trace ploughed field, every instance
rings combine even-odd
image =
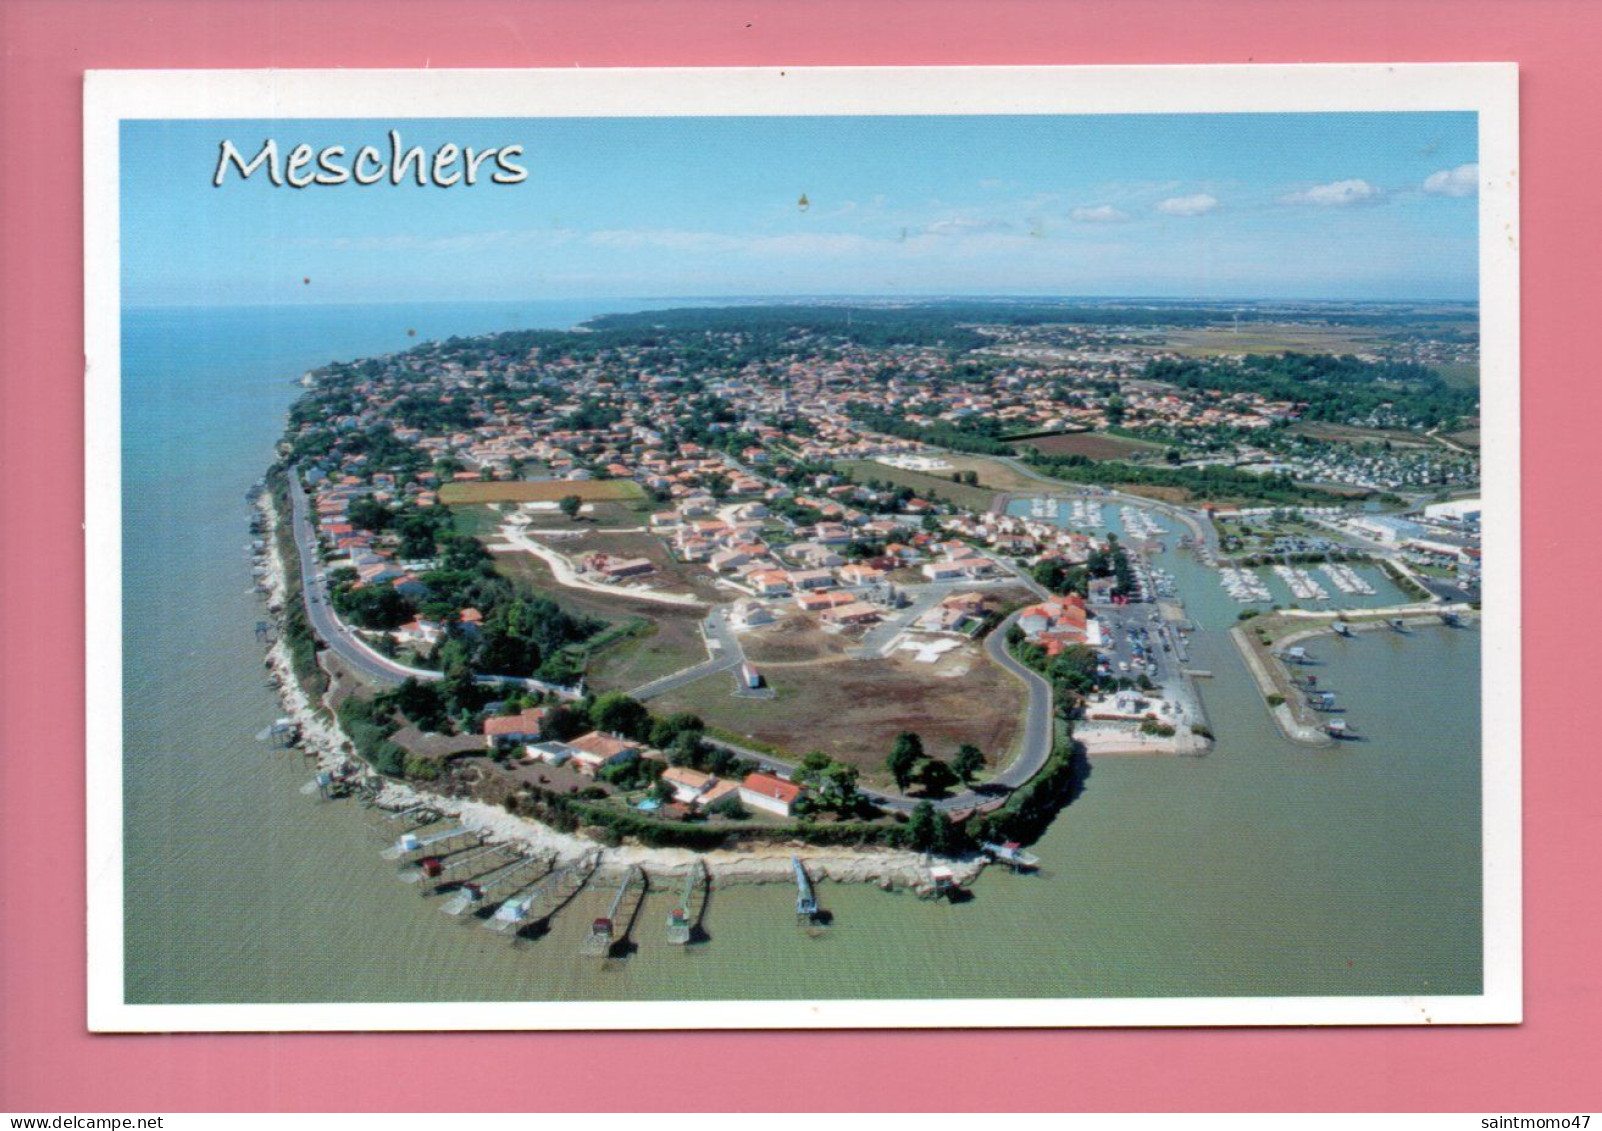
[[[1017,443],[1018,448],[1033,448],[1048,456],[1081,455],[1094,460],[1126,459],[1160,450],[1160,446],[1122,437],[1092,432],[1079,432],[1024,440]]]
[[[607,480],[568,481],[564,480],[530,481],[453,482],[442,485],[438,493],[440,501],[448,505],[503,502],[558,502],[566,496],[577,496],[585,502],[640,499],[643,495],[641,488],[630,480]]]

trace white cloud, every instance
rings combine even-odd
[[[1384,190],[1361,179],[1348,179],[1315,186],[1287,194],[1280,199],[1283,203],[1311,205],[1321,207],[1344,207],[1356,205],[1378,203],[1384,196]]]
[[[1155,205],[1156,210],[1167,215],[1185,217],[1200,216],[1215,210],[1221,205],[1215,196],[1205,193],[1174,197],[1162,200]]]
[[[1438,171],[1430,175],[1423,183],[1422,188],[1425,193],[1455,197],[1464,197],[1477,193],[1479,175],[1477,162],[1458,166],[1452,169]]]
[[[1009,230],[1012,226],[1004,221],[986,218],[956,217],[932,222],[923,229],[928,235],[959,236]]]
[[[1090,207],[1075,207],[1070,214],[1073,221],[1081,223],[1101,224],[1126,222],[1131,218],[1128,213],[1109,205],[1104,204]]]

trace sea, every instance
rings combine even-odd
[[[1308,641],[1321,686],[1336,691],[1360,740],[1309,749],[1278,733],[1225,631],[1240,609],[1173,538],[1156,563],[1174,574],[1194,623],[1190,666],[1213,673],[1199,685],[1218,743],[1207,756],[1096,758],[1083,792],[1035,846],[1043,865],[1034,876],[988,870],[965,903],[928,902],[866,886],[820,884],[827,929],[799,928],[785,885],[717,889],[705,911],[705,942],[677,948],[664,939],[673,892],[648,894],[632,928],[633,953],[603,963],[578,952],[608,893],[583,892],[540,939],[513,941],[444,915],[378,855],[389,835],[370,811],[302,794],[310,773],[299,755],[255,738],[279,713],[254,629],[265,614],[252,589],[246,492],[269,465],[300,375],[328,361],[375,356],[441,337],[532,327],[566,328],[601,313],[683,304],[618,302],[129,309],[123,319],[125,997],[129,1003],[221,1003],[885,998],[1130,997],[1477,994],[1481,986],[1479,629],[1467,626]]]

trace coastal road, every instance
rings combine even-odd
[[[383,686],[397,686],[409,677],[427,683],[444,678],[441,672],[411,667],[384,656],[358,637],[334,612],[322,563],[318,560],[316,532],[311,519],[309,502],[299,479],[298,470],[292,467],[287,473],[291,503],[291,525],[300,565],[303,599],[310,626],[327,647],[358,673]],[[523,677],[483,675],[477,681],[487,686],[516,686],[528,690],[551,692],[570,698],[577,697],[571,689]]]
[[[1024,735],[1019,755],[993,780],[993,784],[1015,788],[1025,783],[1042,769],[1052,750],[1054,735],[1052,689],[1047,680],[1015,659],[1007,649],[1006,638],[1009,630],[1016,622],[1021,613],[1015,612],[994,628],[986,638],[984,647],[991,659],[1023,680],[1028,690]]]

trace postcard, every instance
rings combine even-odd
[[[859,69],[91,72],[85,84],[90,1028],[99,1031],[1091,1026],[1508,1023],[1520,1020],[1517,74],[1510,64]]]

